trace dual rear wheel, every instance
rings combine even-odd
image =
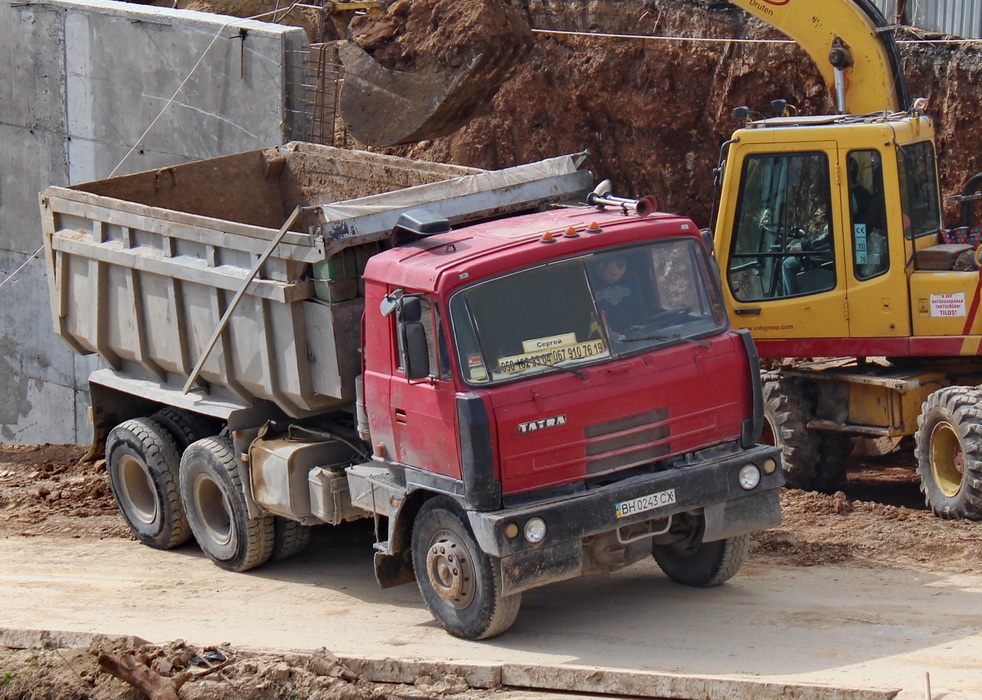
[[[284,518],[266,516],[250,517],[243,489],[243,465],[237,457],[229,437],[212,435],[217,426],[212,421],[172,408],[166,408],[149,418],[131,419],[114,428],[107,437],[106,458],[111,487],[119,509],[136,538],[144,544],[159,549],[169,549],[187,542],[193,535],[206,555],[221,568],[244,572],[271,559],[282,559],[300,552],[309,542],[310,528]]]

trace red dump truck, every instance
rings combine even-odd
[[[499,634],[515,621],[523,590],[584,574],[611,571],[651,555],[673,580],[693,586],[716,585],[735,575],[746,554],[748,533],[780,522],[777,449],[754,444],[763,420],[757,357],[749,334],[729,328],[715,268],[699,230],[686,218],[645,211],[649,203],[589,196],[596,206],[562,204],[588,195],[592,178],[571,155],[496,172],[297,143],[41,193],[41,202],[55,331],[79,354],[98,354],[105,366],[90,375],[93,457],[104,452],[114,496],[136,539],[156,549],[176,547],[193,537],[216,565],[239,572],[296,553],[308,543],[311,526],[376,518],[375,570],[382,588],[417,580],[426,606],[449,633],[474,640]]]

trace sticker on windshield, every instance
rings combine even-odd
[[[531,368],[544,366],[548,367],[566,361],[584,359],[605,354],[607,350],[605,342],[601,339],[574,344],[552,347],[544,351],[528,352],[518,355],[503,357],[499,360],[497,371],[503,374],[513,374],[527,370]],[[569,337],[575,340],[575,336],[570,333]],[[525,341],[524,346],[531,341]]]

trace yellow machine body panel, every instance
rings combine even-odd
[[[816,11],[816,0],[728,0],[733,4],[778,29],[791,38],[813,58],[826,83],[833,86],[836,81],[836,70],[826,58],[835,46],[842,46],[851,53],[852,64],[842,69],[844,84],[845,111],[854,114],[863,114],[885,109],[895,110],[900,108],[890,58],[873,22],[867,13],[852,2],[821,2],[821,11]]]

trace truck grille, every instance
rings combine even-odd
[[[586,428],[585,433],[587,439],[586,456],[594,458],[587,461],[586,468],[587,473],[592,475],[651,462],[670,452],[669,438],[668,411],[665,407],[632,416],[594,425]]]

